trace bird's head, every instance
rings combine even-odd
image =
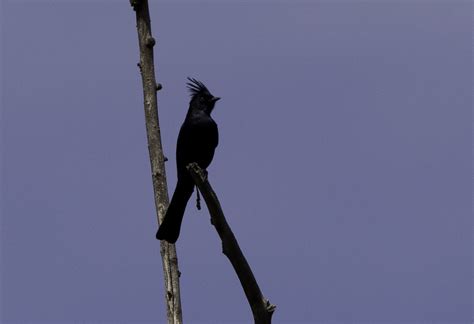
[[[188,77],[188,81],[187,85],[189,90],[191,94],[191,98],[190,107],[193,110],[203,111],[210,115],[216,103],[220,98],[212,95],[205,85],[201,82],[193,78]]]

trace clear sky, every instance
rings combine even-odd
[[[220,143],[208,176],[264,294],[278,306],[273,323],[471,323],[473,319],[472,280],[472,116],[472,2],[459,0],[419,0],[289,1],[151,1],[152,28],[157,42],[155,49],[158,81],[164,85],[158,100],[170,192],[176,183],[174,150],[177,135],[190,101],[185,85],[187,75],[201,79],[216,96],[222,97],[213,113],[220,130]],[[153,198],[145,130],[135,17],[128,0],[77,1],[41,0],[1,0],[2,54],[1,151],[1,323],[155,323],[165,320],[163,282]],[[178,245],[183,309],[185,323],[251,323],[251,313],[236,276],[224,254],[205,208],[197,212],[193,198],[187,209]]]

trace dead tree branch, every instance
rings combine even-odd
[[[152,35],[151,29],[149,9],[147,0],[129,0],[136,14],[136,18],[140,55],[139,66],[142,78],[146,128],[154,194],[158,223],[161,223],[169,202],[164,161],[159,123],[157,101],[157,91],[161,89],[161,84],[156,84],[155,74],[153,48],[155,44],[155,40]],[[175,246],[162,240],[160,250],[162,259],[165,285],[165,297],[167,308],[167,316],[169,324],[182,324],[182,314],[180,296],[178,261]]]
[[[271,304],[262,294],[250,267],[241,250],[236,239],[225,218],[221,207],[217,197],[210,184],[204,171],[195,163],[191,163],[187,167],[193,178],[199,190],[202,194],[207,205],[211,216],[211,222],[215,227],[222,241],[222,248],[223,254],[227,256],[235,270],[240,281],[252,311],[255,324],[270,324],[272,316],[276,306]]]

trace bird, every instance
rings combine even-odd
[[[206,170],[212,162],[219,139],[217,123],[212,119],[211,114],[217,101],[222,98],[214,96],[202,82],[192,78],[188,77],[187,87],[191,95],[189,106],[185,119],[180,129],[177,141],[176,150],[177,182],[171,201],[166,212],[163,220],[156,234],[157,240],[164,240],[170,243],[175,243],[179,236],[182,222],[187,203],[193,193],[195,184],[186,166],[191,163],[196,162],[202,170]]]

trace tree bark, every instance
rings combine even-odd
[[[208,207],[211,217],[211,222],[215,227],[222,241],[222,248],[223,254],[227,256],[238,276],[252,311],[255,324],[271,324],[271,319],[276,306],[271,304],[262,294],[250,267],[242,252],[234,235],[226,220],[217,197],[210,184],[207,179],[207,176],[201,168],[195,163],[191,163],[187,167],[192,176]]]
[[[155,41],[152,35],[151,29],[149,9],[147,0],[129,0],[136,14],[136,18],[140,56],[139,66],[142,78],[146,129],[151,167],[155,204],[158,222],[160,224],[164,217],[169,201],[167,186],[163,152],[162,147],[157,104],[157,91],[161,89],[161,85],[156,83],[154,67],[154,60],[153,49]],[[180,297],[178,261],[175,246],[162,240],[160,244],[160,250],[162,259],[166,293],[165,291],[165,297],[167,309],[168,324],[182,324],[182,314]]]

